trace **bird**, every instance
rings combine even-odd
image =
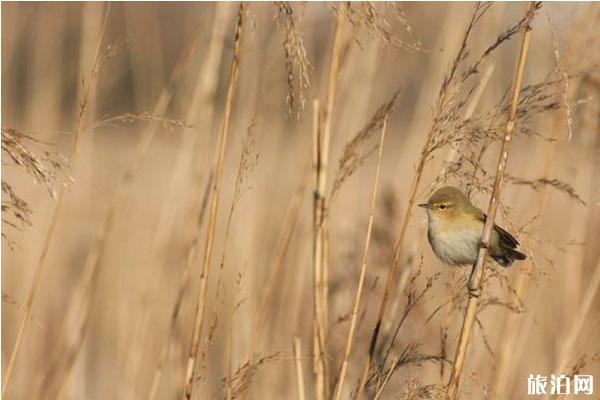
[[[426,203],[417,205],[426,210],[428,218],[428,240],[434,253],[442,262],[451,266],[474,265],[476,261],[481,243],[486,214],[474,205],[464,193],[455,187],[447,186],[441,188],[434,192]],[[488,253],[495,262],[504,267],[510,267],[515,260],[526,260],[526,255],[517,250],[519,243],[515,237],[497,225],[494,225],[488,245]]]

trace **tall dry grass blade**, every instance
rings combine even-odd
[[[67,189],[6,397],[29,400],[111,397],[117,399],[180,397],[193,328],[213,182],[233,47],[233,33],[240,4],[133,4],[115,8],[112,4],[100,59],[121,35],[116,31],[133,32],[129,50],[100,65],[96,90],[90,93],[72,171],[77,185]],[[433,288],[407,319],[403,311],[424,282],[413,279],[416,269],[426,274],[440,266],[425,237],[427,217],[416,207],[436,185],[453,184],[488,205],[510,104],[511,84],[522,30],[518,27],[528,1],[516,9],[488,3],[489,11],[476,23],[441,109],[438,104],[440,85],[451,70],[475,4],[410,5],[406,11],[431,50],[408,54],[387,36],[409,37],[393,14],[402,5],[350,4],[345,24],[328,159],[323,259],[329,248],[329,284],[325,273],[318,274],[327,290],[329,315],[325,331],[331,397],[355,398],[403,220],[420,153],[432,124],[436,124],[393,279],[366,387],[366,399],[444,399],[467,301],[465,269],[444,269]],[[312,98],[325,107],[337,4],[293,4],[277,11],[275,3],[244,13],[241,56],[228,133],[203,324],[191,398],[315,399],[313,366],[313,182],[310,148],[312,115],[297,121],[299,76],[293,76],[296,95],[292,118],[284,98],[292,60],[284,60],[288,26],[303,31],[306,54],[313,62],[308,74],[320,87],[311,96],[307,90],[305,111],[312,111]],[[497,217],[518,237],[529,258],[509,269],[487,267],[457,397],[486,399],[493,384],[503,388],[494,400],[525,397],[522,377],[533,370],[550,374],[561,357],[562,344],[579,314],[598,260],[598,247],[593,245],[600,228],[600,8],[592,4],[561,5],[548,10],[551,18],[560,18],[556,35],[536,16]],[[31,136],[41,144],[62,143],[67,156],[75,120],[80,78],[89,72],[106,5],[2,3],[3,28],[13,49],[4,49],[3,143],[7,126]],[[31,185],[31,177],[3,151],[10,164],[3,172],[15,195],[30,204],[32,229],[25,225],[15,233],[15,252],[5,246],[2,296],[7,334],[3,366],[6,368],[55,204],[47,201],[45,185]],[[397,89],[392,77],[409,77],[409,97],[388,114],[376,209],[363,288],[344,380],[339,382],[359,279],[383,116],[367,135],[347,131],[368,118]],[[245,127],[254,114],[260,123],[261,166],[255,170],[257,192],[231,218],[230,199],[235,196],[237,160]],[[96,273],[82,263],[96,242],[98,231],[149,126],[157,129],[140,170],[112,227]],[[600,296],[597,292],[569,355],[566,372],[571,377],[594,372],[599,357],[577,355],[600,346],[600,315],[594,308]],[[165,114],[151,114],[173,68],[196,35],[199,50],[175,87]],[[302,340],[296,358],[270,364],[268,355],[286,348],[294,356],[294,335]],[[498,52],[478,61],[495,39],[508,37]],[[3,184],[3,206],[18,203]],[[507,371],[505,384],[495,382],[495,369]],[[586,201],[585,209],[553,191]],[[496,67],[485,89],[486,67]],[[2,215],[21,224],[12,210]],[[504,203],[517,193],[515,208]],[[567,140],[570,115],[573,140]],[[223,32],[213,47],[215,30]],[[215,86],[204,91],[202,80]],[[224,22],[217,11],[228,10]],[[391,117],[405,128],[396,130]],[[235,302],[238,314],[229,318]],[[368,170],[360,170],[370,156]]]
[[[159,216],[156,230],[154,232],[147,260],[147,272],[141,285],[145,288],[142,298],[152,298],[152,292],[155,288],[160,275],[155,273],[155,269],[162,259],[159,255],[175,227],[176,215],[178,208],[174,206],[195,170],[201,175],[200,166],[192,169],[194,155],[201,152],[204,145],[202,138],[209,135],[201,135],[199,130],[189,134],[184,134],[178,144],[177,155],[166,192],[167,196],[163,202]],[[230,8],[235,8],[233,4],[222,4],[216,3],[214,20],[207,52],[200,67],[192,98],[185,116],[185,121],[196,125],[201,124],[211,131],[214,114],[214,103],[213,99],[218,83],[218,75],[211,72],[217,70],[222,58],[227,22],[231,15]],[[130,378],[129,393],[126,398],[138,397],[132,391],[139,387],[133,383],[143,365],[144,346],[148,340],[147,330],[149,326],[154,307],[144,306],[136,332],[134,332],[125,369],[125,379]],[[210,183],[204,195],[210,190]],[[195,225],[199,229],[201,222]]]
[[[464,121],[469,120],[473,115],[478,105],[484,90],[488,83],[495,68],[495,64],[488,65],[472,98],[470,103],[465,112]],[[455,305],[454,296],[451,296],[449,301],[445,307],[445,315],[442,323],[441,332],[442,336],[441,343],[441,353],[446,355],[446,333],[449,327],[451,313]],[[447,176],[451,163],[455,162],[459,153],[458,142],[455,142],[447,153],[444,166],[439,176],[439,181],[436,181],[436,186],[440,186]],[[414,246],[413,254],[419,254],[423,241],[417,241]],[[444,374],[445,362],[440,363],[440,378],[443,379]],[[425,233],[426,225],[422,225],[418,237],[423,237]]]
[[[375,354],[376,346],[389,299],[396,270],[400,260],[402,246],[408,229],[408,224],[416,201],[417,191],[427,159],[429,146],[434,132],[433,125],[428,133],[423,147],[421,153],[415,174],[413,178],[409,192],[409,201],[405,211],[402,226],[395,245],[394,258],[391,264],[386,277],[386,284],[381,301],[375,326],[371,338],[369,348],[369,352],[362,375],[361,382],[359,386],[358,397],[360,400],[364,397],[369,374],[373,359]]]
[[[497,399],[502,398],[508,387],[509,381],[509,371],[511,370],[515,354],[514,350],[518,338],[522,333],[518,325],[521,321],[523,317],[522,313],[508,312],[502,324],[502,330],[500,336],[501,340],[498,346],[497,355],[497,360],[495,364],[490,393],[490,398]],[[522,265],[514,281],[514,298],[520,301],[524,300],[529,288],[534,267],[534,261],[530,256]],[[558,152],[563,142],[559,137],[554,137],[546,154],[542,163],[544,165],[542,176],[546,177],[551,175],[553,170]],[[539,215],[547,204],[549,187],[543,186],[536,195],[532,203],[532,208],[534,211],[534,215]],[[526,241],[524,248],[529,247]],[[558,127],[553,131],[559,131]]]
[[[26,302],[24,306],[25,310],[24,314],[21,319],[16,339],[6,370],[3,381],[1,398],[6,398],[6,391],[10,383],[14,367],[21,344],[27,323],[30,318],[31,310],[45,265],[48,252],[63,204],[66,189],[63,185],[59,190],[56,202],[53,209],[51,218],[34,275],[33,281],[29,290]],[[101,49],[105,34],[109,15],[110,15],[111,4],[107,3],[98,37],[91,68],[88,75],[83,81],[78,102],[77,113],[75,117],[75,129],[71,139],[69,155],[68,156],[68,165],[71,165],[75,158],[80,135],[83,127],[83,120],[90,103],[90,94],[95,86],[98,74],[98,67],[100,60]]]
[[[460,379],[466,356],[467,349],[475,320],[481,289],[482,279],[484,274],[487,249],[494,223],[496,213],[498,209],[499,199],[505,172],[510,144],[516,121],[517,107],[524,74],[525,64],[531,38],[531,23],[534,17],[534,12],[538,6],[535,2],[531,2],[527,10],[527,24],[524,29],[512,85],[511,103],[498,163],[493,187],[483,231],[481,244],[476,262],[471,273],[468,284],[469,292],[469,297],[459,340],[454,360],[450,379],[446,393],[448,400],[453,400],[457,397]]]
[[[86,257],[83,277],[93,277],[98,269],[105,252],[108,239],[123,205],[128,195],[135,178],[140,170],[155,136],[158,130],[156,125],[151,125],[142,133],[142,137],[135,150],[131,162],[121,176],[114,196],[107,211],[104,215],[96,236],[95,241]],[[191,63],[198,49],[201,37],[197,34],[184,49],[178,61],[172,71],[168,81],[161,91],[151,113],[154,116],[161,116],[165,114],[175,95],[176,89],[184,77],[186,69]],[[78,287],[86,287],[90,283],[81,278]],[[156,122],[160,122],[160,117]]]
[[[293,339],[293,351],[295,368],[296,376],[297,392],[298,400],[306,400],[305,390],[304,377],[302,366],[301,357],[302,352],[301,341],[300,337],[295,336]]]
[[[226,400],[233,400],[232,373],[232,326],[233,322],[231,321],[234,317],[234,312],[230,317],[227,328],[227,346],[226,350],[227,358],[227,376],[225,377],[226,395]]]
[[[387,124],[387,115],[384,119],[381,131],[376,168],[373,184],[369,212],[369,216],[366,236],[364,244],[358,286],[356,291],[346,343],[345,351],[339,375],[338,382],[334,397],[335,400],[340,400],[351,353],[358,317],[358,313],[365,279],[369,249],[370,245],[373,225],[376,202],[379,183],[384,141]]]
[[[340,2],[336,11],[336,18],[329,72],[329,78],[325,104],[322,110],[318,110],[318,102],[315,103],[315,123],[313,127],[313,154],[315,182],[313,210],[313,253],[314,291],[315,325],[314,333],[315,365],[315,396],[317,400],[323,400],[329,397],[329,386],[328,365],[326,353],[328,318],[328,254],[326,217],[327,201],[326,194],[328,162],[329,158],[333,115],[333,107],[337,90],[343,40],[343,28],[346,17],[347,5]]]
[[[393,258],[386,276],[386,281],[369,347],[369,351],[358,390],[358,398],[362,399],[365,395],[379,336],[381,332],[384,317],[386,313],[397,268],[400,263],[406,236],[416,200],[417,193],[425,166],[431,157],[432,153],[448,143],[448,137],[444,138],[447,131],[451,130],[452,121],[457,121],[456,115],[467,104],[458,98],[459,93],[464,89],[465,82],[471,77],[478,72],[477,66],[481,64],[499,45],[509,39],[515,32],[516,27],[522,26],[522,21],[499,36],[497,40],[466,70],[460,73],[459,72],[470,52],[469,45],[474,28],[481,20],[490,8],[491,3],[477,3],[473,13],[468,23],[458,50],[451,65],[447,70],[440,87],[434,113],[433,120],[426,135],[409,189],[408,200],[398,235],[394,245]],[[410,268],[407,268],[401,276],[399,286],[403,288],[408,281],[410,274]]]
[[[497,358],[491,383],[490,398],[501,399],[505,397],[506,392],[510,387],[510,373],[515,361],[515,355],[520,353],[514,350],[520,338],[524,338],[523,319],[523,313],[507,313],[503,322],[497,354]],[[569,86],[570,93],[566,93],[567,88],[564,89],[562,97],[565,104],[565,115],[556,115],[549,131],[553,134],[541,162],[542,168],[541,177],[551,177],[559,164],[559,151],[564,148],[564,143],[569,140],[570,133],[569,112],[566,106],[567,102],[567,96],[578,92],[578,87],[582,85],[583,79]],[[517,273],[514,282],[514,299],[525,299],[531,282],[532,273],[534,269],[534,262],[533,258],[528,258]],[[532,203],[532,208],[534,215],[539,215],[546,206],[549,198],[548,187],[544,184],[537,193]],[[591,26],[597,21],[600,14],[596,12],[585,12],[583,16],[575,25],[580,26]],[[572,50],[580,46],[581,28],[574,31],[565,50]],[[560,65],[558,51],[555,43],[555,55],[557,66],[557,73],[563,77],[567,74]],[[563,122],[567,129],[560,129]],[[529,247],[526,242],[524,248]],[[573,52],[581,54],[577,51]]]
[[[336,173],[335,173],[329,198],[330,206],[331,206],[344,183],[352,176],[371,154],[376,153],[378,148],[377,138],[377,134],[381,129],[390,111],[395,105],[398,99],[401,90],[399,88],[392,96],[390,100],[381,105],[371,117],[367,123],[345,144],[342,154],[338,160],[338,165]]]
[[[176,297],[170,316],[169,323],[168,332],[163,341],[154,373],[148,394],[148,400],[154,400],[157,396],[163,370],[168,358],[173,338],[175,335],[177,321],[183,301],[185,292],[189,285],[191,277],[192,268],[196,261],[199,237],[201,228],[203,224],[205,213],[211,187],[213,182],[212,173],[207,180],[198,216],[196,220],[196,225],[191,239],[189,245],[186,258],[186,264],[181,278]]]
[[[313,333],[313,352],[315,356],[313,359],[313,372],[315,376],[315,398],[318,400],[325,400],[324,387],[325,383],[324,374],[325,345],[324,332],[326,329],[323,319],[322,283],[323,241],[322,225],[318,223],[320,216],[321,208],[318,202],[319,196],[318,183],[321,148],[320,107],[318,100],[313,100],[313,107],[313,177],[314,181],[313,196],[313,249],[312,253],[313,271],[313,306],[314,310]]]
[[[197,360],[206,303],[207,287],[210,269],[214,237],[216,226],[224,158],[234,95],[234,90],[238,73],[244,12],[244,3],[241,4],[235,29],[233,51],[226,97],[225,107],[215,164],[215,178],[213,184],[210,210],[207,231],[203,264],[200,280],[195,314],[193,331],[184,382],[183,395],[184,400],[191,398],[194,378],[194,372]]]

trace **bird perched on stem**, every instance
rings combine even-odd
[[[486,216],[480,209],[474,206],[466,195],[456,188],[448,186],[439,189],[430,197],[427,203],[418,205],[426,209],[428,217],[428,239],[435,254],[443,262],[450,265],[459,265],[474,264],[477,258]],[[511,234],[495,224],[488,247],[488,254],[499,264],[504,267],[510,267],[515,260],[523,260],[527,257],[515,248],[520,244]]]

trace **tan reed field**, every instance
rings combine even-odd
[[[50,3],[2,2],[2,398],[7,399],[470,399],[597,399],[600,394],[600,35],[599,3],[365,3],[204,3],[180,2]],[[458,186],[488,217],[482,241],[487,244],[494,222],[514,234],[527,258],[506,269],[490,260],[483,245],[475,266],[449,267],[437,259],[427,240],[427,216],[419,207],[437,188]]]

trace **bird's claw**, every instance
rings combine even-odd
[[[470,297],[474,298],[478,298],[481,296],[482,292],[481,288],[477,287],[473,287],[470,285],[468,285],[468,292]]]

